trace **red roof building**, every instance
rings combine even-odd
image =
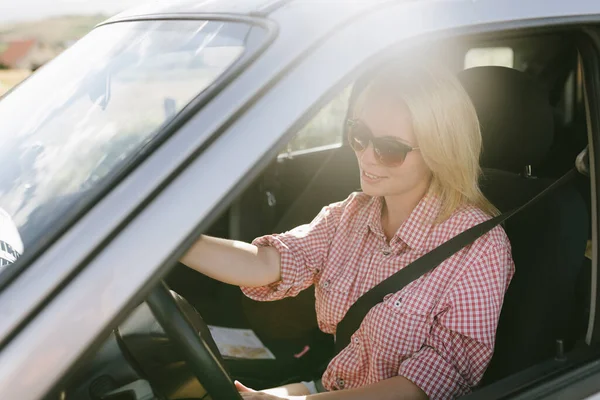
[[[35,69],[51,59],[57,54],[48,47],[34,39],[29,40],[18,40],[9,42],[7,47],[0,55],[0,63],[11,69],[27,69],[31,70]]]

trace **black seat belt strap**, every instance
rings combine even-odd
[[[432,270],[448,258],[463,248],[471,244],[488,232],[514,215],[531,206],[568,181],[578,175],[578,171],[574,168],[524,204],[517,208],[481,223],[463,232],[424,255],[380,283],[361,296],[349,309],[338,325],[336,331],[335,354],[337,354],[349,344],[351,337],[360,326],[364,318],[373,306],[381,302],[386,295],[400,291],[406,285]]]

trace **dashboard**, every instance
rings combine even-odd
[[[201,399],[206,392],[186,364],[180,351],[166,335],[147,305],[143,303],[137,307],[121,325],[110,333],[96,353],[85,358],[67,378],[63,386],[57,391],[46,397],[46,400],[141,400],[164,399]],[[195,309],[179,296],[175,295],[181,309],[192,323],[194,318],[200,318]]]

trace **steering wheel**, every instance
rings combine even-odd
[[[187,363],[196,377],[211,396],[218,394],[220,400],[240,400],[241,396],[238,392],[232,380],[223,365],[222,359],[210,334],[209,328],[193,307],[182,297],[170,291],[164,282],[161,282],[150,294],[146,301],[154,316],[164,330],[166,334],[180,350],[184,356]]]

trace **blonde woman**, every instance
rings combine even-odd
[[[218,280],[241,286],[248,297],[268,301],[294,296],[311,285],[316,287],[316,309],[319,326],[324,332],[335,334],[337,325],[354,302],[369,289],[431,250],[465,230],[488,219],[497,212],[481,193],[478,185],[481,136],[474,107],[457,79],[447,71],[430,68],[395,66],[380,72],[361,93],[354,107],[348,129],[348,139],[356,154],[361,173],[362,193],[353,193],[344,201],[326,206],[312,222],[285,233],[259,237],[249,244],[203,236],[182,259],[183,263]],[[497,323],[505,293],[514,271],[509,242],[502,228],[497,227],[448,259],[432,271],[372,308],[346,348],[330,362],[321,381],[300,383],[258,393],[236,383],[244,398],[255,399],[305,398],[310,399],[448,399],[468,393],[480,380],[492,356]]]

